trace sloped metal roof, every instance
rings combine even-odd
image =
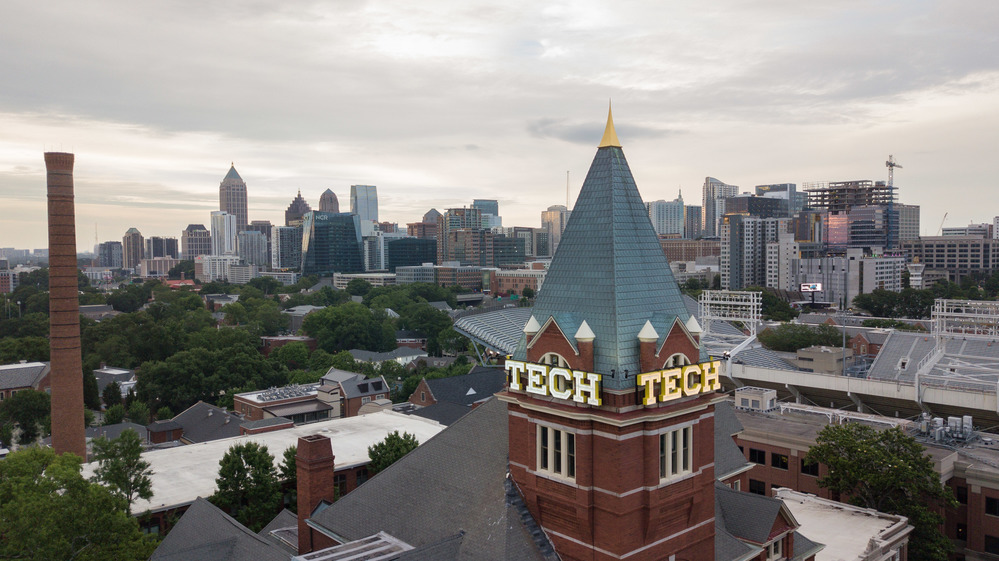
[[[618,389],[633,385],[634,380],[624,380],[624,371],[639,372],[639,348],[637,335],[647,320],[665,338],[677,316],[685,323],[689,315],[652,225],[622,149],[616,146],[598,148],[548,272],[544,287],[534,305],[534,316],[542,326],[552,316],[574,346],[573,335],[585,319],[596,336],[594,340],[595,371],[604,374],[603,382],[606,387]],[[514,357],[524,359],[526,350],[520,345]]]

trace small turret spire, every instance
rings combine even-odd
[[[609,101],[608,115],[607,122],[603,137],[600,144],[599,143],[598,148],[609,147],[621,147],[621,145],[616,134],[613,122],[611,106]]]

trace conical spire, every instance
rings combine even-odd
[[[621,147],[621,145],[616,134],[613,122],[611,106],[609,102],[607,122],[601,143],[598,146],[598,148],[611,147]]]
[[[230,169],[224,178],[224,180],[233,179],[238,181],[242,181],[240,176],[234,167],[234,161],[231,165]]]
[[[633,374],[640,372],[639,335],[656,335],[661,340],[668,335],[676,319],[685,324],[690,316],[648,216],[646,208],[619,143],[609,114],[607,131],[592,163],[547,274],[544,287],[534,305],[533,316],[540,326],[553,317],[561,331],[574,346],[584,320],[589,329],[583,331],[588,338],[592,333],[594,348],[594,371],[603,375],[603,388],[622,389],[634,387]],[[513,355],[518,360],[526,359],[526,342]]]

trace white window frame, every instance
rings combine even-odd
[[[693,425],[688,425],[667,430],[658,435],[659,453],[660,480],[666,481],[681,478],[687,476],[693,472]]]
[[[767,545],[767,561],[778,561],[786,558],[783,555],[782,542],[784,535]]]
[[[574,480],[576,475],[575,462],[577,451],[574,432],[561,429],[538,423],[536,431],[536,472],[568,480]]]
[[[550,352],[543,355],[540,360],[540,363],[554,367],[558,367],[568,369],[570,369],[569,363],[561,354]]]
[[[363,396],[361,399],[361,403],[364,404],[366,404],[370,402],[371,401],[371,397],[369,396]]]
[[[667,358],[663,366],[664,369],[669,368],[674,368],[678,367],[692,364],[688,357],[682,353],[676,353]]]

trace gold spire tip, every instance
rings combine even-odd
[[[613,122],[611,106],[609,102],[607,122],[603,137],[597,148],[610,147],[621,147],[621,145],[616,134]]]

